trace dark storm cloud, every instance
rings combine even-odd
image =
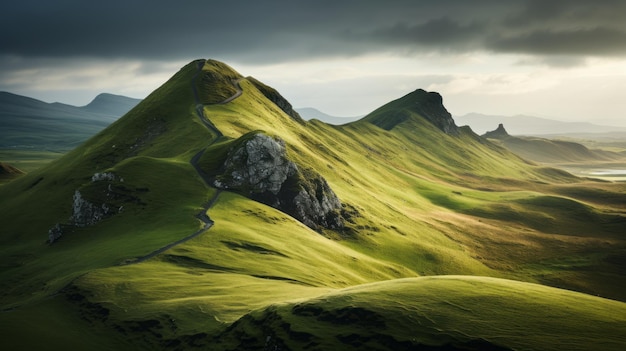
[[[462,52],[473,51],[510,52],[534,55],[562,55],[579,56],[602,55],[622,55],[626,53],[626,2],[614,0],[588,1],[500,1],[490,0],[468,1],[453,0],[443,1],[325,1],[179,1],[112,0],[95,2],[63,0],[55,1],[24,1],[5,3],[0,17],[0,31],[2,35],[0,54],[6,57],[57,57],[133,58],[147,60],[189,59],[199,57],[216,57],[256,63],[312,59],[386,52],[410,55],[416,52]]]
[[[376,29],[370,32],[358,34],[350,33],[346,36],[347,39],[358,40],[368,42],[377,42],[378,46],[405,47],[409,48],[413,47],[443,49],[453,51],[463,51],[470,50],[478,44],[478,40],[484,32],[485,26],[479,23],[462,24],[448,18],[440,18],[417,24],[410,24],[403,22],[390,27]]]
[[[486,42],[486,47],[497,52],[510,52],[545,55],[598,56],[614,56],[626,54],[626,2],[617,0],[601,0],[595,1],[567,0],[539,1],[535,0],[528,2],[523,10],[505,18],[501,24],[503,31],[499,36],[490,36]]]
[[[490,43],[490,47],[497,51],[538,54],[559,55],[591,55],[595,56],[616,55],[626,54],[626,31],[610,28],[599,27],[597,28],[554,31],[542,29],[519,35],[506,38],[498,38]]]

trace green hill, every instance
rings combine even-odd
[[[106,127],[137,104],[139,100],[117,95],[107,94],[98,95],[89,105],[79,107],[58,103],[46,103],[35,99],[0,91],[0,148],[48,150],[59,150],[66,151],[78,145]]]
[[[4,225],[0,239],[0,326],[11,349],[142,349],[245,348],[320,349],[367,346],[376,349],[534,349],[538,344],[552,350],[563,339],[574,340],[591,349],[618,349],[623,334],[624,305],[625,298],[626,252],[626,184],[591,182],[554,169],[535,166],[454,123],[438,94],[417,90],[380,108],[359,121],[336,127],[319,121],[303,122],[280,93],[251,78],[246,78],[221,62],[198,60],[188,64],[123,117],[63,157],[0,188],[0,219]],[[591,320],[598,325],[585,331],[579,320]],[[433,277],[441,275],[481,276],[490,278]]]
[[[11,165],[6,163],[0,162],[0,183],[8,181],[20,176],[24,173],[19,169]]]
[[[305,349],[342,350],[384,349],[403,350],[564,350],[621,350],[626,342],[626,310],[624,304],[577,293],[531,284],[492,278],[460,276],[439,276],[403,279],[374,283],[336,291],[312,299],[271,306],[244,316],[218,336],[212,347],[217,350],[258,349],[276,346],[280,349],[301,350]]]

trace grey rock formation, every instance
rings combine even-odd
[[[284,142],[262,134],[255,134],[252,138],[244,143],[243,147],[238,148],[231,153],[224,164],[226,177],[220,177],[224,184],[219,180],[215,182],[216,187],[240,189],[241,190],[245,189],[251,193],[261,193],[268,192],[277,195],[281,189],[282,185],[288,177],[297,173],[297,166],[286,158],[286,152]]]
[[[235,190],[253,199],[271,206],[291,215],[312,229],[318,229],[322,227],[330,229],[343,229],[343,222],[340,212],[342,207],[341,203],[324,178],[312,170],[299,167],[292,161],[287,158],[284,141],[259,133],[249,136],[244,136],[245,140],[236,147],[230,151],[223,165],[221,174],[215,178],[214,185],[219,188]]]
[[[48,243],[52,244],[56,241],[63,235],[63,231],[62,227],[60,223],[56,223],[53,227],[49,229],[48,234]]]
[[[114,181],[118,180],[123,183],[123,178],[121,178],[117,177],[114,173],[110,172],[104,172],[102,173],[96,173],[92,176],[91,180],[92,182],[103,181]]]
[[[73,211],[69,221],[77,227],[83,227],[96,224],[110,214],[110,209],[108,205],[103,203],[98,205],[85,200],[82,196],[79,190],[76,190],[73,197]]]
[[[48,242],[52,244],[57,241],[64,235],[77,227],[85,227],[94,225],[107,218],[122,212],[125,204],[130,204],[145,205],[140,198],[135,195],[138,192],[148,191],[147,188],[134,189],[123,186],[124,179],[111,172],[105,172],[101,173],[95,173],[91,178],[91,182],[74,191],[72,202],[72,213],[66,223],[58,223],[48,230]],[[88,201],[83,195],[81,190],[92,195]]]

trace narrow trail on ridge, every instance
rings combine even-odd
[[[200,167],[198,163],[204,152],[220,138],[223,134],[207,117],[204,112],[204,104],[200,103],[200,99],[197,87],[197,78],[201,73],[206,60],[197,60],[197,72],[193,77],[191,82],[196,106],[196,114],[204,126],[216,135],[206,146],[195,154],[190,161],[190,163],[208,187],[214,188],[211,183],[209,177]],[[202,210],[195,216],[204,223],[203,227],[190,235],[183,238],[158,249],[144,256],[139,257],[135,259],[125,261],[120,265],[128,265],[141,263],[176,246],[194,238],[205,232],[213,226],[214,222],[206,213],[216,202],[222,190],[217,188],[213,197],[203,204]],[[239,84],[239,80],[233,80],[233,84],[236,90],[235,94],[224,100],[215,104],[225,104],[230,102],[242,95],[242,90]]]

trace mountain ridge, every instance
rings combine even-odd
[[[569,336],[565,321],[598,320],[605,330],[576,329],[576,337],[585,340],[581,347],[602,348],[601,338],[616,350],[624,324],[612,323],[609,311],[623,310],[624,303],[588,295],[595,294],[625,300],[622,267],[626,249],[623,237],[625,202],[622,184],[590,182],[557,170],[533,165],[464,127],[456,127],[438,94],[421,91],[383,106],[359,121],[335,127],[316,120],[303,123],[289,115],[285,104],[269,99],[267,90],[217,60],[195,60],[186,65],[127,114],[67,154],[43,168],[0,187],[0,217],[5,229],[0,236],[0,304],[0,326],[10,334],[6,345],[68,347],[68,338],[53,336],[73,330],[84,331],[102,341],[99,348],[154,349],[208,347],[228,349],[279,347],[289,349],[341,343],[346,349],[426,346],[435,349],[486,345],[504,348],[531,348],[558,349]],[[315,231],[287,213],[236,192],[216,189],[211,181],[228,168],[223,159],[258,133],[282,140],[287,158],[320,174],[350,213],[344,224],[353,234],[347,237],[329,227]],[[105,208],[114,214],[72,229],[51,245],[45,243],[49,230],[61,221],[76,218],[74,208]],[[517,327],[495,335],[485,331],[499,330],[506,316],[489,317],[489,302],[505,300],[514,309]],[[433,280],[442,292],[458,292],[458,300],[421,304],[414,302],[416,288],[429,292]],[[531,339],[550,305],[554,314],[565,317],[551,320],[554,326]],[[584,295],[580,310],[573,314],[559,299],[565,296],[570,300]],[[541,308],[529,303],[515,289],[543,296]],[[209,210],[212,227],[189,240],[182,240],[206,226]],[[27,320],[36,338],[18,328]],[[406,337],[401,330],[420,331],[419,339]],[[73,344],[88,343],[87,336],[77,336]],[[471,275],[475,278],[436,278],[451,275]],[[481,327],[476,330],[466,320],[478,321]],[[570,293],[555,286],[588,293]],[[497,280],[488,276],[525,281]],[[553,287],[536,287],[537,282]]]

